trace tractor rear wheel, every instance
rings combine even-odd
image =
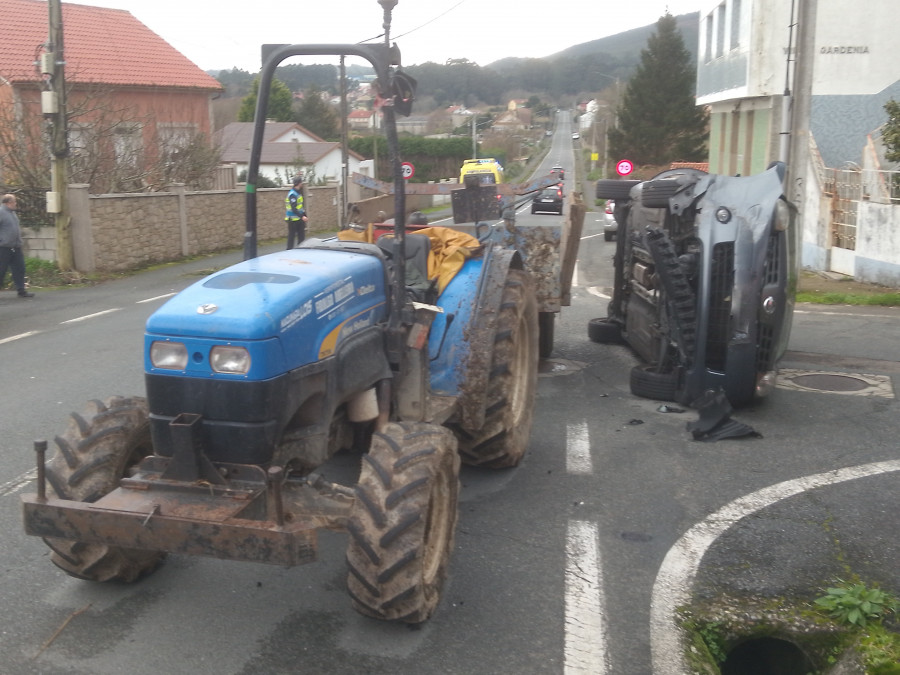
[[[356,488],[357,501],[348,526],[350,537],[347,554],[348,568],[348,587],[355,609],[365,615],[385,620],[419,623],[429,619],[439,603],[453,542],[458,510],[459,476],[459,459],[453,434],[443,427],[425,423],[406,422],[387,424],[383,431],[374,433],[369,452],[363,456],[360,478]]]
[[[518,465],[524,455],[530,435],[537,382],[538,344],[538,315],[535,295],[530,277],[524,271],[512,269],[508,274],[498,314],[485,399],[486,408],[484,426],[476,433],[468,433],[463,429],[456,428],[462,460],[467,464],[492,468],[504,468]]]
[[[58,451],[46,464],[46,479],[58,498],[89,503],[96,501],[116,488],[123,477],[127,476],[142,459],[152,453],[147,403],[142,397],[113,397],[104,401],[91,400],[81,413],[72,413],[66,431],[55,439]],[[71,576],[90,581],[134,581],[154,570],[165,556],[162,552],[131,549],[45,537],[44,542],[52,549],[51,561]]]

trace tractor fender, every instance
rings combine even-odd
[[[509,269],[524,269],[523,259],[516,250],[489,244],[485,252],[485,258],[470,322],[466,332],[469,345],[467,356],[460,365],[458,412],[459,423],[465,430],[479,430],[484,425],[486,393],[492,356],[492,348],[497,325],[497,318]]]

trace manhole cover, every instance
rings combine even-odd
[[[863,396],[879,396],[889,398],[895,397],[890,376],[869,374],[825,372],[821,371],[805,371],[793,369],[783,369],[778,372],[777,386],[782,389],[801,391]]]
[[[811,374],[807,375],[800,375],[793,378],[794,383],[806,388],[825,391],[840,392],[861,391],[871,386],[868,382],[852,376],[829,374]]]
[[[586,365],[585,363],[566,359],[554,359],[543,359],[539,361],[538,370],[539,376],[549,376],[568,375],[583,369]]]

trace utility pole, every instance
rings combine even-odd
[[[348,213],[348,191],[349,169],[348,136],[348,116],[347,85],[345,55],[340,55],[340,103],[341,125],[341,175],[340,198],[340,207],[341,219],[338,226],[344,226]]]
[[[52,127],[50,148],[51,154],[51,189],[47,196],[46,212],[54,214],[57,240],[57,265],[62,270],[71,270],[74,266],[70,216],[67,195],[67,160],[69,153],[67,129],[65,70],[61,0],[49,0],[49,38],[46,52],[42,54],[40,66],[48,88],[42,92],[42,114],[51,121]]]

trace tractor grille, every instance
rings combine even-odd
[[[732,294],[734,282],[734,244],[730,242],[715,244],[712,252],[709,305],[709,317],[706,344],[706,365],[709,370],[724,371],[727,351],[732,303]]]

